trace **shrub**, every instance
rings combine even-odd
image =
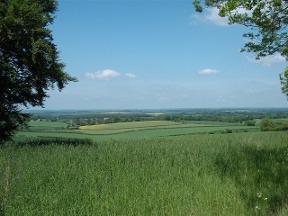
[[[276,129],[276,125],[275,124],[271,119],[267,118],[266,118],[262,120],[260,124],[260,130],[263,131],[272,131]]]
[[[244,123],[248,126],[255,126],[256,125],[256,121],[254,120],[249,120]]]

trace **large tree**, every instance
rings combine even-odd
[[[256,54],[256,58],[259,59],[267,56],[271,56],[278,53],[288,60],[288,34],[287,30],[288,20],[288,0],[204,0],[206,1],[198,0],[194,0],[193,3],[197,12],[202,12],[204,4],[207,7],[215,7],[219,9],[219,15],[222,17],[227,17],[229,21],[229,24],[241,24],[250,28],[249,32],[244,34],[244,37],[249,39],[242,50],[243,51],[252,52]],[[286,68],[284,72],[280,74],[280,78],[282,86],[282,92],[288,96],[288,68]]]
[[[60,91],[71,81],[76,81],[76,79],[68,74],[64,71],[64,65],[60,60],[56,45],[53,42],[52,31],[48,28],[53,22],[55,13],[57,9],[57,0],[0,0],[0,144],[11,138],[15,130],[24,123],[28,116],[22,112],[22,108],[30,106],[43,106],[44,101],[48,96],[46,91],[56,86]]]

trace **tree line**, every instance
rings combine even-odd
[[[191,113],[187,112],[181,113],[168,111],[160,114],[139,112],[123,113],[94,113],[84,114],[80,112],[79,114],[75,113],[70,115],[62,115],[60,111],[58,116],[56,111],[53,115],[37,113],[38,114],[32,114],[30,118],[31,121],[40,121],[63,122],[67,123],[71,127],[77,127],[87,125],[91,125],[111,123],[124,122],[147,121],[172,121],[176,122],[195,121],[210,121],[228,123],[245,124],[249,126],[256,126],[256,120],[260,119],[284,119],[288,118],[288,110],[279,110],[269,109],[265,111],[261,110],[254,110],[252,113],[250,109],[245,112],[232,110],[231,111],[215,110],[206,110],[206,112],[202,110],[192,110]]]

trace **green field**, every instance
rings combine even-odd
[[[1,200],[0,215],[139,215],[191,215],[196,216],[219,215],[228,216],[265,215],[286,216],[288,212],[288,148],[287,144],[288,136],[287,132],[260,132],[258,127],[250,127],[237,124],[226,124],[214,122],[188,122],[148,121],[107,124],[83,127],[77,130],[68,130],[66,125],[61,122],[30,122],[31,130],[21,131],[17,133],[13,144],[0,147],[0,194]],[[83,139],[92,140],[92,142],[87,142]]]
[[[142,122],[128,122],[122,123],[102,124],[98,125],[84,126],[80,127],[80,132],[87,134],[103,135],[114,134],[139,131],[146,131],[146,133],[152,130],[155,131],[162,131],[166,130],[169,131],[165,134],[167,135],[171,134],[171,136],[180,132],[175,132],[181,130],[182,132],[181,134],[197,132],[202,129],[206,128],[213,129],[221,127],[220,125],[214,124],[193,123],[181,123],[165,121],[144,121]],[[173,134],[172,130],[175,130]]]
[[[63,122],[59,122],[43,121],[30,121],[28,124],[28,126],[29,130],[34,131],[47,131],[63,129],[67,128],[67,124]]]

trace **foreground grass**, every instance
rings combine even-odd
[[[124,140],[99,142],[92,145],[69,146],[59,145],[33,147],[29,146],[15,147],[4,147],[0,149],[1,192],[2,214],[9,215],[198,215],[274,215],[287,213],[288,183],[287,175],[288,171],[288,157],[287,134],[278,132],[271,133],[245,133],[231,134],[195,135],[166,138]]]

